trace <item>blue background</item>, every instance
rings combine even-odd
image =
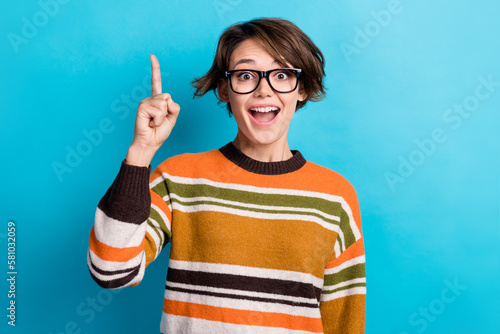
[[[204,74],[211,65],[218,37],[224,29],[235,22],[265,16],[287,18],[295,23],[307,33],[325,54],[328,94],[323,102],[309,104],[295,115],[288,140],[292,149],[299,149],[307,159],[340,172],[353,183],[359,195],[366,249],[368,290],[366,333],[497,333],[499,329],[500,227],[500,130],[500,45],[498,41],[500,2],[492,0],[462,1],[401,0],[327,1],[134,1],[112,1],[100,2],[68,1],[55,7],[31,0],[5,3],[1,12],[0,83],[1,105],[0,132],[1,138],[0,261],[2,269],[0,327],[10,333],[158,333],[168,257],[168,250],[149,267],[141,286],[112,292],[100,288],[92,281],[86,266],[87,245],[97,203],[112,182],[132,140],[135,111],[140,100],[150,93],[149,53],[157,55],[162,70],[163,90],[170,93],[182,109],[177,126],[152,163],[153,167],[171,155],[216,149],[234,138],[237,125],[211,94],[193,101],[190,80]],[[17,227],[16,328],[7,325],[7,223],[13,219]],[[465,103],[471,111],[465,118],[452,109]],[[84,134],[94,133],[93,144]],[[497,82],[485,87],[484,80]],[[437,130],[439,139],[430,140]]]

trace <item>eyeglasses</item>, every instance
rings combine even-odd
[[[238,70],[226,71],[225,75],[229,80],[230,85],[233,92],[239,94],[247,94],[256,90],[259,85],[262,78],[266,78],[271,88],[278,93],[288,93],[294,91],[298,85],[299,78],[303,70],[296,68],[280,68],[267,71],[261,71],[244,69]]]

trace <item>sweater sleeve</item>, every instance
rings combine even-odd
[[[156,170],[150,175],[151,168],[133,166],[122,162],[120,170],[113,183],[99,203],[96,212],[95,221],[90,233],[87,261],[89,270],[92,277],[102,288],[118,288],[139,284],[144,275],[145,269],[158,255],[171,238],[171,212],[166,183],[162,178],[162,173]]]
[[[324,271],[324,284],[321,295],[320,304],[321,315],[325,334],[339,333],[346,334],[357,334],[364,333],[365,321],[366,280],[365,271],[365,257],[364,246],[361,229],[359,209],[357,198],[353,188],[352,190],[349,203],[343,200],[340,217],[339,232],[334,249],[335,253],[334,257],[327,265]]]

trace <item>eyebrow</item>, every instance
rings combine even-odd
[[[242,59],[238,60],[235,64],[234,67],[235,69],[237,65],[242,64],[246,64],[250,63],[251,64],[255,64],[255,61],[252,59]],[[276,59],[272,62],[275,63],[280,64]]]

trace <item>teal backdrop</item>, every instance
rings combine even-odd
[[[160,60],[164,88],[183,109],[171,136],[154,158],[153,168],[168,157],[185,152],[200,152],[220,147],[234,138],[237,125],[211,94],[194,100],[190,82],[210,68],[219,34],[233,23],[258,17],[278,17],[292,20],[312,38],[326,56],[327,99],[297,112],[290,128],[289,143],[309,160],[340,172],[356,187],[360,202],[367,263],[367,334],[459,333],[499,333],[500,304],[500,41],[500,2],[492,0],[462,1],[449,0],[271,1],[215,0],[205,1],[118,1],[23,0],[4,3],[1,13],[0,82],[1,106],[0,130],[1,142],[0,259],[1,267],[1,333],[158,333],[169,250],[148,268],[144,281],[137,287],[113,291],[100,289],[90,278],[86,263],[88,239],[98,201],[112,182],[132,140],[135,113],[139,102],[150,94],[150,53]],[[15,273],[8,268],[9,221],[15,223]],[[15,327],[8,325],[11,301],[15,300]]]

